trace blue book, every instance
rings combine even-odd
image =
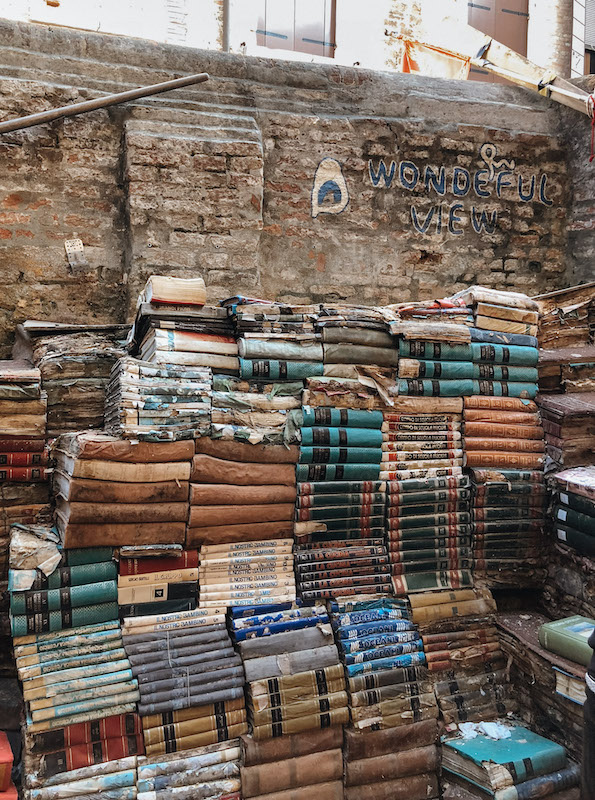
[[[410,642],[397,644],[354,653],[348,653],[344,654],[344,661],[347,666],[355,664],[365,663],[391,657],[423,651],[423,643],[421,639],[417,639]]]
[[[531,347],[538,348],[538,338],[524,334],[518,334],[499,332],[480,329],[470,327],[471,342],[475,342]]]
[[[379,658],[371,661],[355,664],[345,665],[346,670],[348,677],[352,677],[365,674],[389,669],[389,670],[413,666],[422,666],[426,664],[426,658],[423,651],[416,652],[385,658]]]
[[[349,625],[340,628],[338,632],[340,639],[358,639],[365,636],[382,633],[391,633],[414,630],[414,624],[408,620],[383,620],[364,623],[357,625]]]
[[[235,637],[238,642],[248,639],[262,637],[280,633],[313,627],[320,623],[328,622],[328,615],[317,617],[307,617],[260,625],[235,631]]]
[[[325,426],[365,428],[380,429],[383,423],[383,415],[381,411],[336,408],[326,407],[315,407],[303,406],[302,411],[303,427]]]

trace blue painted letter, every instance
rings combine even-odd
[[[449,232],[454,235],[463,235],[463,230],[455,228],[455,223],[461,223],[461,218],[457,212],[463,209],[463,204],[458,203],[451,206],[449,214],[449,218],[448,227]]]
[[[388,173],[383,159],[381,159],[379,163],[378,170],[379,171],[375,172],[372,160],[368,160],[369,174],[372,182],[374,186],[378,186],[382,178],[384,182],[384,188],[390,188],[395,174],[396,166],[396,162],[391,160]]]
[[[433,218],[436,208],[434,205],[427,214],[423,223],[420,223],[415,206],[411,206],[411,214],[413,223],[416,229],[420,233],[426,233]]]
[[[471,184],[471,179],[469,171],[460,167],[455,167],[453,173],[452,186],[453,194],[458,197],[464,197],[469,193]],[[460,184],[460,179],[463,178],[464,182],[462,186]]]
[[[412,162],[405,161],[400,163],[399,175],[401,184],[404,188],[411,190],[415,189],[419,178],[419,168]],[[411,179],[407,179],[405,175],[405,170],[409,170],[413,173]]]

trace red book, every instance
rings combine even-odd
[[[47,452],[4,452],[0,451],[0,466],[24,466],[42,466],[48,464],[48,456]]]
[[[0,440],[0,452],[9,452],[13,453],[18,452],[42,452],[45,448],[45,439],[35,439],[20,437],[2,437]]]
[[[53,753],[46,754],[43,758],[42,772],[45,777],[49,777],[59,773],[69,771],[134,755],[144,755],[144,742],[142,734],[136,734],[75,745]]]
[[[49,470],[43,467],[0,467],[0,482],[42,482],[48,480],[49,476]]]
[[[6,793],[11,785],[11,774],[13,763],[13,753],[7,735],[4,731],[0,731],[0,793]]]
[[[178,557],[172,557],[156,558],[152,557],[138,558],[120,558],[119,569],[119,575],[136,575],[149,573],[184,569],[189,568],[197,568],[199,563],[198,556],[198,550],[186,550]]]
[[[142,728],[139,714],[132,713],[112,716],[90,722],[74,724],[63,728],[34,735],[33,753],[46,753],[73,747],[75,745],[122,737],[138,735],[142,733]]]

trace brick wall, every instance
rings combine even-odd
[[[15,321],[23,319],[122,321],[131,316],[137,292],[152,271],[205,276],[211,299],[238,292],[306,301],[331,297],[374,303],[439,296],[474,282],[535,293],[566,284],[566,221],[569,186],[565,151],[559,136],[557,110],[544,99],[518,88],[444,81],[340,67],[277,62],[23,24],[0,22],[0,113],[5,118],[204,69],[212,76],[207,83],[150,100],[5,136],[0,140],[0,270],[5,279],[0,308],[0,358],[8,353]],[[82,238],[90,266],[81,273],[72,273],[64,254],[64,239]]]

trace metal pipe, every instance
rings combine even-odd
[[[223,52],[229,52],[230,48],[230,0],[223,0],[222,15],[222,48]]]
[[[0,123],[0,134],[6,133],[50,122],[59,119],[70,117],[130,101],[207,81],[210,76],[206,73],[200,73],[148,86],[139,88],[90,100],[29,115]]]

